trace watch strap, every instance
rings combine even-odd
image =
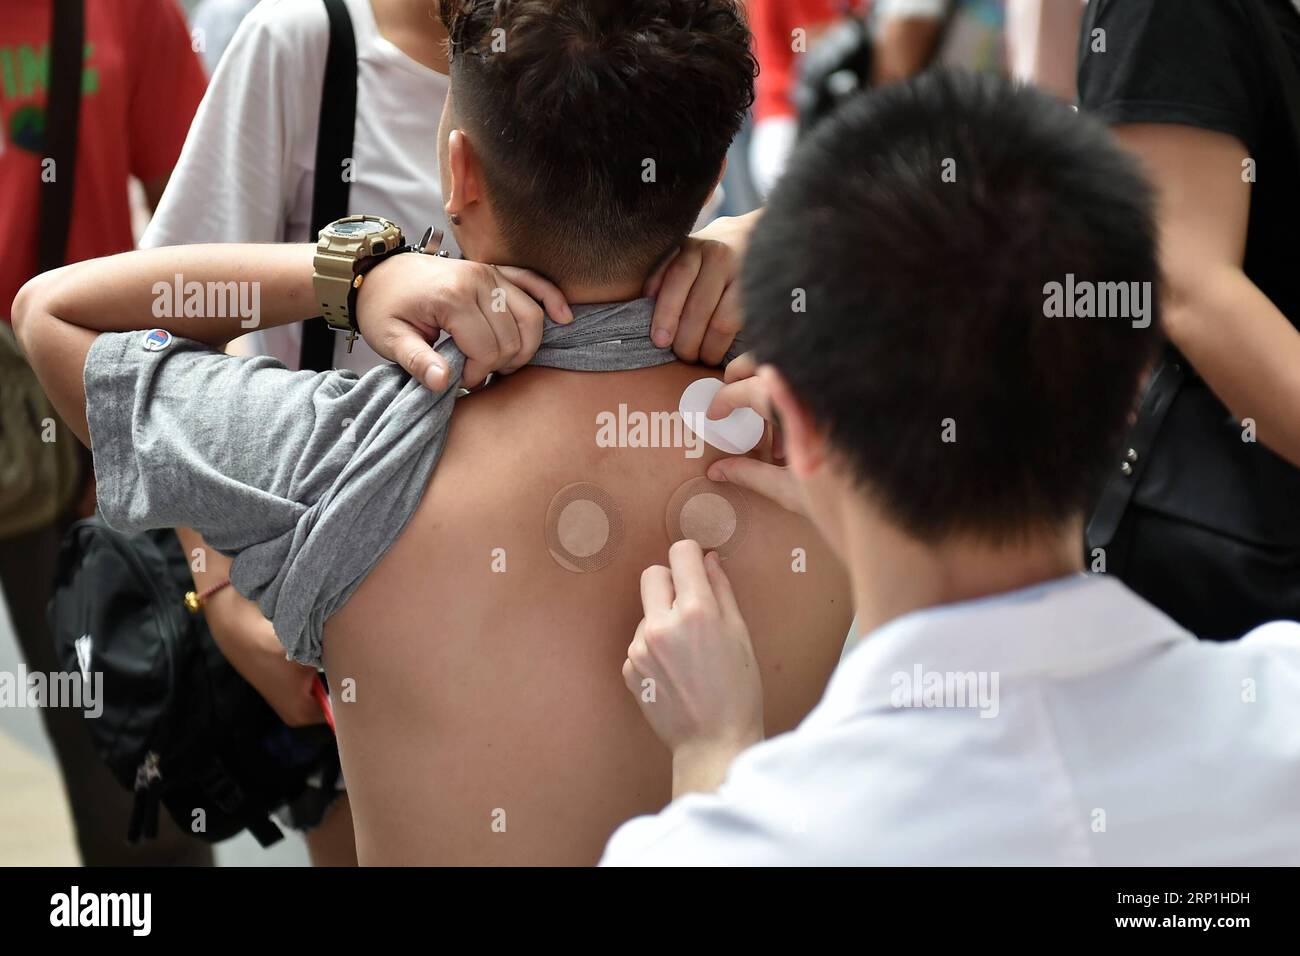
[[[352,275],[349,280],[349,287],[346,300],[348,314],[345,319],[348,331],[355,334],[358,332],[355,322],[357,296],[367,274],[381,263],[397,255],[408,253],[418,253],[422,250],[415,245],[408,244],[398,246],[384,253],[368,257],[355,263]],[[343,326],[334,326],[341,330]]]
[[[354,330],[350,309],[356,275],[354,259],[346,254],[318,252],[314,260],[313,290],[323,318],[330,328],[342,330]]]
[[[368,257],[355,263],[348,294],[348,329],[355,332],[353,318],[356,313],[356,299],[365,276],[379,264],[394,256],[406,253],[425,254],[448,258],[450,253],[440,248],[444,238],[444,232],[431,224],[425,231],[418,242],[399,246],[381,254]]]

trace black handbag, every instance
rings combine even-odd
[[[1240,423],[1235,422],[1177,350],[1170,346],[1156,367],[1141,398],[1137,419],[1124,443],[1122,457],[1106,482],[1086,530],[1087,561],[1096,569],[1116,574],[1202,638],[1230,639],[1269,619],[1300,617],[1300,540],[1284,543],[1300,524],[1281,509],[1300,509],[1300,501],[1291,499],[1286,487],[1300,489],[1300,477],[1290,465],[1260,446],[1256,454],[1267,459],[1268,469],[1256,475],[1231,458],[1240,448]],[[1278,26],[1260,0],[1245,0],[1241,7],[1251,19],[1281,93],[1296,145],[1300,151],[1300,78]],[[1193,501],[1207,512],[1231,503],[1208,498],[1204,490],[1217,484],[1270,503],[1270,513],[1244,516],[1243,505],[1232,501],[1236,523],[1251,532],[1234,534],[1192,520]],[[1218,607],[1207,613],[1206,588],[1219,595]],[[1140,567],[1132,556],[1136,544],[1141,546],[1143,561]],[[1264,531],[1272,525],[1276,533],[1272,544]],[[1185,407],[1171,419],[1170,412],[1179,402]],[[1096,557],[1103,556],[1103,567],[1095,567]]]
[[[95,518],[73,524],[61,547],[49,617],[62,672],[98,683],[98,716],[85,719],[94,747],[121,785],[136,795],[127,830],[128,842],[157,835],[159,807],[167,809],[182,831],[213,844],[248,829],[265,847],[283,836],[269,814],[305,793],[309,777],[319,773],[337,780],[339,759],[331,731],[322,725],[290,729],[222,656],[201,613],[188,610],[184,597],[192,584],[185,554],[173,531],[157,531],[126,537]]]
[[[830,27],[799,60],[799,69],[792,96],[798,114],[800,136],[805,135],[843,102],[869,86],[874,59],[874,41],[866,17],[853,15]]]

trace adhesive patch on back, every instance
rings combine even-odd
[[[609,494],[600,486],[590,483],[575,483],[562,488],[551,500],[546,517],[546,543],[551,556],[562,567],[577,574],[597,571],[610,564],[622,546],[625,536],[621,512]]]
[[[716,551],[721,558],[728,558],[736,552],[746,537],[751,520],[749,503],[739,488],[732,484],[714,482],[702,476],[687,481],[674,492],[667,505],[666,520],[668,537],[672,543],[688,538],[697,541],[705,551]]]

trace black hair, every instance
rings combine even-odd
[[[748,339],[762,360],[777,367],[865,488],[905,532],[930,543],[954,534],[1005,541],[1062,526],[1090,508],[1106,470],[1119,467],[1118,450],[1141,378],[1159,342],[1157,249],[1152,190],[1135,164],[1101,125],[1042,93],[994,78],[937,73],[857,97],[817,128],[795,153],[751,242],[742,280]],[[1115,282],[1101,291],[1148,293],[1146,319],[1130,314],[1084,318],[1053,292],[1072,282],[1075,290]]]
[[[512,261],[557,279],[600,282],[646,275],[689,231],[714,186],[729,146],[753,100],[755,68],[748,28],[737,0],[441,0],[441,12],[448,29],[455,108],[478,150]]]

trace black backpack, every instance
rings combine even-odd
[[[102,714],[86,721],[94,746],[120,784],[136,793],[127,835],[129,843],[157,835],[159,805],[165,807],[182,830],[213,844],[248,829],[264,847],[283,837],[269,813],[305,792],[308,776],[317,772],[337,779],[338,765],[334,739],[328,727],[289,728],[226,660],[214,642],[202,613],[190,613],[184,599],[192,584],[184,550],[171,530],[126,537],[94,518],[75,523],[65,538],[58,559],[50,621],[61,669],[69,674],[102,675]]]

